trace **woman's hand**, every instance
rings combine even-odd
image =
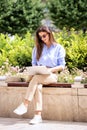
[[[50,72],[54,73],[57,72],[64,70],[63,69],[63,67],[61,66],[55,66],[57,67],[49,68],[48,68]]]
[[[48,68],[49,71],[53,73],[55,72],[55,69],[53,68]]]

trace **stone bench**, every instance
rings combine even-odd
[[[56,84],[43,85],[43,91],[42,89],[43,97],[43,110],[42,115],[43,119],[48,120],[68,121],[87,121],[87,89],[85,88],[72,88],[71,84],[70,84],[54,83]],[[13,113],[13,110],[23,101],[28,85],[28,83],[24,82],[9,82],[7,85],[7,87],[0,87],[0,116],[3,117],[9,117],[14,118],[12,117],[19,118],[31,118],[33,117],[34,109],[34,105],[33,107],[34,100],[29,104],[29,108],[27,113],[21,116],[19,116]],[[83,86],[86,87],[86,86],[87,85]]]

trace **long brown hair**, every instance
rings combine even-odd
[[[50,43],[54,43],[55,41],[54,37],[53,36],[52,31],[46,26],[41,26],[37,29],[36,34],[36,43],[35,41],[37,50],[36,57],[36,58],[38,61],[41,56],[43,48],[44,43],[43,42],[39,36],[39,33],[42,32],[46,32],[50,35],[49,36]]]

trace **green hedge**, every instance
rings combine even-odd
[[[18,66],[22,67],[23,66],[27,66],[31,65],[31,58],[32,52],[32,48],[34,45],[34,40],[30,33],[28,32],[23,39],[17,35],[15,35],[13,40],[10,40],[12,39],[8,36],[3,34],[0,35],[0,60],[1,58],[0,63],[0,65],[1,67],[8,58],[9,65],[10,64],[13,66]]]
[[[61,33],[56,33],[55,35],[57,42],[58,42],[63,45],[66,51],[66,64],[69,69],[75,68],[82,69],[84,70],[87,66],[87,34],[83,34],[83,32],[81,31],[77,32],[73,29],[69,30],[71,31],[69,32],[68,33],[64,27],[63,31],[59,32]]]
[[[8,35],[0,34],[0,67],[4,65],[4,61],[5,63],[8,59],[9,64],[13,66],[21,66],[19,67],[27,66],[31,65],[31,61],[32,49],[34,45],[34,38],[28,31],[27,34],[22,38],[17,35],[15,35],[13,40],[12,41]],[[74,68],[83,69],[86,67],[87,67],[87,35],[82,33],[82,31],[78,32],[77,32],[73,29],[69,32],[65,31],[67,30],[65,28],[64,30],[59,32],[60,33],[54,33],[54,35],[56,39],[57,42],[63,45],[66,51],[66,64],[69,69],[70,70]]]

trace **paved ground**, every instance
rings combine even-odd
[[[22,118],[24,119],[9,118],[0,118],[0,130],[87,130],[87,123],[75,122],[64,122],[54,121],[50,121],[44,120],[43,123],[37,124],[39,125],[31,125],[27,122],[29,122],[29,119],[26,119]]]

